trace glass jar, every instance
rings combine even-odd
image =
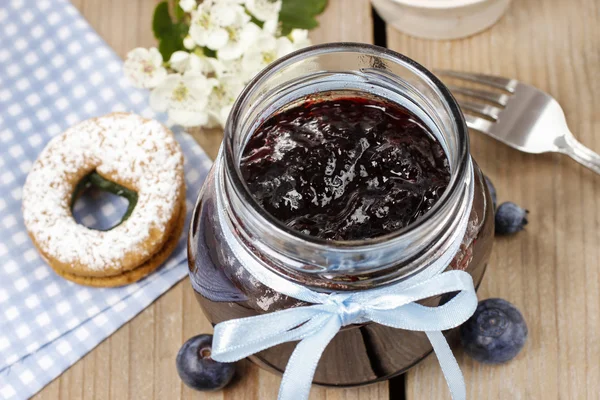
[[[188,247],[191,283],[206,316],[213,324],[232,319],[252,316],[306,304],[266,287],[252,277],[240,262],[240,258],[250,256],[260,261],[263,266],[292,281],[322,292],[358,291],[398,282],[427,267],[450,243],[461,216],[470,211],[469,224],[459,252],[447,269],[461,269],[471,274],[476,286],[480,283],[490,255],[493,239],[493,213],[491,199],[478,166],[470,167],[468,131],[458,105],[446,87],[426,69],[404,56],[386,49],[364,44],[341,43],[310,47],[278,60],[263,71],[247,86],[234,105],[225,129],[225,137],[221,150],[198,198],[190,228]],[[451,171],[451,180],[446,191],[430,211],[408,227],[384,236],[364,240],[344,241],[327,241],[292,230],[265,212],[252,197],[241,176],[239,162],[244,146],[252,133],[265,118],[298,99],[324,93],[348,93],[380,96],[408,108],[426,123],[442,145],[447,155]],[[314,377],[316,384],[343,386],[366,384],[394,377],[419,362],[433,350],[424,333],[396,329],[373,323],[345,326],[329,344],[321,358]],[[250,358],[263,367],[283,372],[296,343],[285,343],[256,354]],[[449,300],[451,296],[446,295],[421,302],[427,305],[436,305]],[[247,254],[233,254],[229,240],[236,240]],[[474,198],[470,207],[467,185],[474,181]],[[223,235],[222,224],[226,224],[235,235]]]

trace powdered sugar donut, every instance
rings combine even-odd
[[[182,152],[171,131],[159,123],[129,113],[115,113],[92,119],[79,123],[51,140],[35,162],[23,188],[23,214],[26,227],[34,243],[42,255],[55,270],[64,276],[105,278],[119,276],[140,267],[158,253],[173,234],[178,220],[185,211],[185,192]],[[71,198],[77,183],[94,170],[106,179],[137,192],[138,201],[129,218],[111,230],[101,231],[88,228],[75,222],[71,210]]]

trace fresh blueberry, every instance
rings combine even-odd
[[[513,359],[523,347],[528,335],[528,330],[522,315],[516,307],[504,300],[495,298],[480,301],[473,316],[460,327],[462,345],[466,353],[479,362],[493,364],[502,363]]]
[[[190,339],[181,347],[177,355],[176,361],[176,365],[179,376],[186,385],[194,389],[202,391],[212,391],[221,389],[227,385],[234,376],[235,368],[235,363],[222,363],[215,361],[211,358],[213,336],[208,334],[201,334]]]
[[[489,177],[485,176],[484,176],[486,184],[490,193],[492,199],[493,209],[496,210],[497,204],[497,196],[495,187]]]
[[[528,222],[527,218],[528,210],[523,209],[514,203],[510,202],[506,202],[499,205],[496,211],[495,218],[495,230],[496,234],[510,234],[515,233],[524,229],[524,227]]]

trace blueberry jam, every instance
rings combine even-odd
[[[428,212],[444,192],[450,180],[449,163],[443,148],[423,121],[404,107],[381,98],[348,95],[327,99],[324,95],[318,100],[307,99],[276,113],[264,121],[253,134],[245,147],[240,164],[242,174],[252,195],[267,212],[293,229],[309,235],[332,240],[354,240],[377,237],[404,228]]]

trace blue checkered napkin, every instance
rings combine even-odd
[[[41,259],[27,236],[21,214],[22,186],[34,160],[49,140],[75,122],[114,111],[132,111],[149,118],[156,117],[148,107],[147,92],[129,87],[121,72],[122,62],[98,36],[67,0],[1,0],[0,5],[0,399],[24,399],[34,394],[152,302],[186,274],[185,234],[174,253],[160,270],[138,283],[115,289],[94,289],[76,285],[57,276]],[[201,149],[188,134],[177,132],[177,136],[185,154],[188,218],[195,198],[210,166],[210,162]],[[89,203],[79,202],[74,210],[76,217],[86,225],[100,228],[110,226],[118,220],[125,205],[120,198],[102,197],[94,204],[95,212]]]

